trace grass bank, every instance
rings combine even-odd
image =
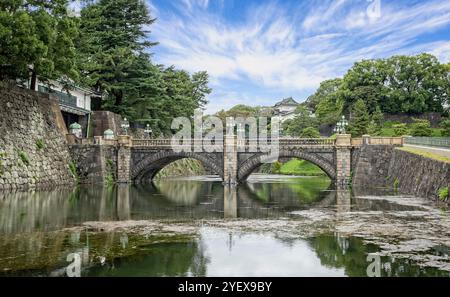
[[[417,148],[406,147],[402,147],[400,148],[396,148],[399,150],[405,151],[428,158],[436,160],[447,163],[450,163],[450,158],[437,154],[422,150]]]
[[[296,159],[292,159],[292,160],[280,165],[277,171],[275,167],[274,173],[286,175],[311,176],[326,176],[326,174],[317,166],[308,161]]]

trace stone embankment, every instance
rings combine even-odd
[[[443,162],[424,157],[410,152],[400,150],[391,146],[377,145],[372,146],[362,146],[360,150],[353,177],[353,184],[355,188],[389,188],[393,189],[399,193],[429,198],[437,200],[439,195],[439,190],[450,186],[450,163]]]
[[[18,189],[51,187],[59,185],[75,184],[75,179],[70,169],[70,156],[65,139],[66,130],[57,99],[49,95],[20,88],[3,83],[0,86],[0,189]]]

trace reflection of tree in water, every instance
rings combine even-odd
[[[220,212],[223,211],[223,187],[220,182],[212,182],[181,180],[166,180],[150,185],[131,187],[130,192],[132,207],[133,219],[166,218],[188,219],[195,218],[204,218],[220,216]]]
[[[131,257],[117,258],[104,267],[98,266],[92,268],[87,272],[87,276],[205,276],[209,259],[205,257],[202,245],[196,241],[190,241],[186,242],[154,243],[139,247],[142,253]]]
[[[4,274],[9,275],[48,275],[50,271],[57,267],[64,267],[68,264],[65,260],[65,256],[76,249],[84,246],[80,243],[76,242],[71,243],[70,236],[67,232],[37,232],[9,235],[0,235],[0,275]]]
[[[258,183],[248,183],[247,187],[256,195],[257,199],[265,203],[274,203],[288,207],[292,207],[306,205],[320,201],[326,194],[324,191],[328,189],[331,183],[329,179],[325,177],[303,178],[287,179],[282,182]]]
[[[0,196],[0,233],[7,234],[29,232],[36,230],[44,231],[49,230],[54,230],[66,226],[68,222],[68,217],[73,201],[72,196],[77,194],[71,190],[56,190],[52,191],[28,192],[22,192],[2,193],[3,197]]]
[[[206,250],[205,245],[202,240],[199,240],[197,244],[198,247],[193,259],[190,269],[191,272],[193,276],[206,276],[207,272],[207,267],[210,262],[209,258],[206,254]]]
[[[180,205],[191,206],[197,204],[199,197],[207,191],[206,187],[204,182],[198,181],[176,180],[160,180],[155,182],[155,185],[160,192],[171,202]]]
[[[321,235],[308,240],[311,246],[324,266],[336,268],[344,268],[345,272],[347,276],[367,276],[367,267],[371,262],[366,261],[368,253],[376,253],[378,250],[377,246],[364,244],[361,238],[349,237]],[[381,276],[448,276],[448,272],[440,271],[433,268],[426,268],[420,267],[412,261],[408,259],[394,259],[387,257],[381,257]]]

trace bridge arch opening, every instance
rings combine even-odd
[[[184,159],[193,159],[199,161],[206,171],[218,176],[222,177],[223,173],[220,165],[213,159],[203,155],[189,152],[174,153],[172,152],[162,152],[160,153],[153,154],[145,158],[137,163],[132,170],[131,175],[131,179],[136,183],[141,183],[148,182],[152,181],[155,176],[165,168],[169,165],[176,161]]]
[[[279,160],[288,159],[293,159],[293,158],[307,161],[315,165],[321,169],[332,181],[336,181],[336,171],[334,167],[332,162],[317,154],[312,153],[308,153],[300,151],[281,151],[278,157],[272,159],[268,159],[264,154],[256,155],[248,159],[241,164],[238,170],[238,178],[239,182],[245,182],[251,174],[255,172],[259,168],[263,165],[269,162],[274,162]]]

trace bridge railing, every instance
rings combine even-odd
[[[370,137],[370,141],[369,144],[372,145],[399,145],[399,146],[403,145],[403,137]]]
[[[405,137],[405,142],[406,144],[419,145],[450,148],[450,138],[440,137]]]
[[[363,139],[361,138],[352,138],[351,141],[351,145],[354,146],[361,146],[363,143]]]
[[[278,143],[282,146],[333,146],[335,143],[335,139],[325,138],[280,138]]]
[[[411,144],[437,146],[444,147],[450,147],[450,138],[406,137],[365,137],[361,138],[351,138],[351,146],[358,147],[364,144],[371,145],[390,145],[401,146],[405,143]],[[315,147],[319,146],[324,147],[336,146],[336,140],[329,138],[278,138],[278,146],[295,147],[306,147],[311,146]],[[130,139],[132,147],[151,147],[169,149],[173,147],[172,139],[168,138],[164,139]],[[79,139],[69,134],[67,137],[69,144],[98,144],[115,146],[119,143],[118,139],[105,139],[101,137],[96,137],[92,139]],[[264,146],[272,144],[272,138],[262,139],[247,139],[242,140],[238,139],[236,143],[238,146],[245,147],[246,150],[250,148],[261,148]],[[195,139],[191,139],[189,144],[180,143],[177,145],[191,147],[196,145],[211,144],[209,140]]]
[[[335,139],[323,138],[280,138],[277,143],[281,146],[333,146],[335,143]],[[132,146],[141,147],[171,147],[172,143],[172,139],[132,139]],[[269,138],[265,139],[246,139],[241,141],[237,140],[238,145],[252,146],[271,145],[273,141]],[[191,139],[191,144],[188,144],[188,146],[203,144],[205,140],[199,139]]]
[[[402,137],[365,137],[361,138],[352,138],[351,141],[351,145],[355,147],[358,147],[364,145],[362,144],[373,145],[385,145],[402,146],[404,143],[404,138]]]
[[[132,146],[143,147],[169,147],[172,145],[171,140],[172,139],[132,139]]]

